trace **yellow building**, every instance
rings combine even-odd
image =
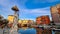
[[[8,15],[8,19],[9,23],[13,23],[14,17],[13,15]]]
[[[22,20],[21,26],[22,25],[23,27],[25,23],[27,25],[28,24],[28,20]]]
[[[21,24],[28,24],[28,20],[23,20],[23,23]]]
[[[23,24],[27,24],[28,22],[28,20],[19,20],[18,23]]]
[[[8,18],[7,18],[9,22],[9,23],[13,23],[14,17],[13,15],[8,15]],[[21,22],[22,24],[22,20],[18,20],[19,25]]]
[[[18,23],[22,25],[20,26],[24,26],[24,24],[29,25],[29,24],[33,24],[34,21],[32,20],[19,20]]]
[[[18,20],[18,23],[21,24],[22,24],[22,20]]]
[[[18,20],[18,24],[22,26],[24,26],[24,24],[28,24],[26,25],[31,24],[33,23],[33,20],[29,20],[23,19],[25,20]],[[14,16],[12,15],[8,15],[8,18],[7,18],[9,22],[8,24],[12,24],[14,19]]]

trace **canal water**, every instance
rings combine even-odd
[[[20,34],[36,34],[36,29],[32,28],[28,28],[28,29],[23,30],[25,29],[19,29],[18,32]]]

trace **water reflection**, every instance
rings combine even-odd
[[[36,29],[32,28],[30,28],[24,29],[22,28],[18,30],[18,33],[21,34],[36,34]]]

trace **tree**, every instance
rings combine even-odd
[[[6,19],[4,19],[3,22],[4,25],[5,23],[5,27],[7,25],[9,21]]]
[[[3,23],[3,16],[0,15],[0,28]]]
[[[2,18],[4,17],[0,15],[0,28],[3,28],[7,25],[8,21],[9,20]]]
[[[1,21],[4,17],[0,15],[0,19]]]
[[[2,28],[4,28],[6,25],[7,27],[8,21],[7,19],[4,19],[0,21],[1,27]]]

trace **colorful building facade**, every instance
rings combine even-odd
[[[22,26],[27,25],[27,26],[33,24],[34,21],[32,20],[19,20],[19,24]]]
[[[8,15],[7,21],[8,19],[8,22],[9,20],[8,27],[11,28],[13,24],[14,16],[12,15]]]
[[[13,15],[8,15],[8,18],[7,18],[9,22],[9,23],[13,23],[14,17]]]
[[[38,24],[42,24],[40,25],[45,24],[50,24],[50,19],[48,15],[44,16],[41,16],[36,18],[36,23]]]
[[[52,20],[55,21],[53,22],[57,24],[60,23],[60,4],[54,6],[52,6],[50,10],[51,10]]]

